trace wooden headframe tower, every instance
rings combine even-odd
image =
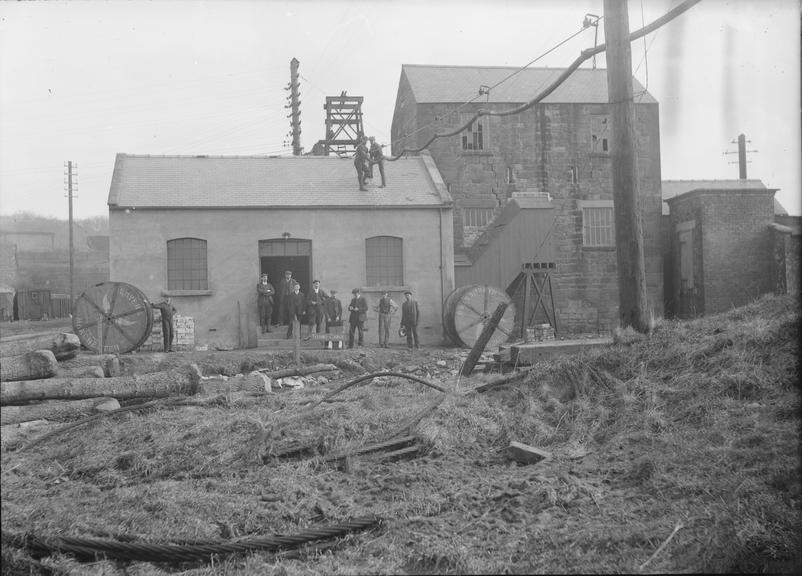
[[[331,152],[340,155],[349,155],[355,152],[358,138],[364,134],[363,125],[362,108],[363,96],[347,96],[344,90],[340,96],[326,97],[325,107],[326,113],[326,135],[324,153],[328,156]]]

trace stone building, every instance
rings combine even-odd
[[[108,201],[109,211],[111,280],[131,283],[156,302],[169,295],[180,316],[193,319],[195,347],[233,348],[257,345],[256,286],[261,272],[268,272],[275,285],[286,269],[292,270],[306,293],[313,279],[319,279],[324,290],[336,289],[346,309],[353,288],[360,286],[369,303],[368,324],[375,326],[373,306],[385,289],[400,303],[403,290],[411,290],[419,302],[421,314],[419,333],[424,344],[442,341],[441,304],[453,287],[453,259],[452,200],[429,155],[407,158],[387,165],[388,188],[371,185],[367,192],[360,192],[352,160],[326,156],[274,157],[144,156],[117,154]]]
[[[435,140],[428,148],[454,200],[455,281],[457,286],[473,283],[488,283],[511,292],[527,266],[546,267],[551,276],[558,334],[605,333],[618,326],[618,298],[612,192],[609,116],[606,69],[579,69],[540,103],[520,113],[502,116],[482,116],[455,136]],[[401,72],[392,126],[393,154],[423,146],[433,135],[456,131],[480,110],[503,113],[527,102],[561,75],[563,69],[488,67],[403,65]],[[641,207],[649,304],[655,317],[663,315],[663,278],[660,230],[661,209],[658,104],[633,77]],[[516,250],[495,249],[499,245],[517,246]]]

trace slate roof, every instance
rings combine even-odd
[[[452,204],[452,200],[429,154],[384,163],[388,186],[382,190],[377,187],[380,182],[378,167],[374,167],[374,180],[367,192],[360,192],[352,159],[342,159],[332,156],[273,157],[257,156],[164,156],[132,155],[120,153],[116,158],[108,200],[111,209],[140,208],[247,208],[292,207],[340,208],[345,207],[380,207],[389,208],[434,207]]]
[[[677,196],[696,190],[721,190],[725,191],[730,190],[734,191],[741,190],[777,190],[767,188],[760,179],[721,179],[719,180],[666,180],[662,181],[662,215],[670,215],[670,210],[667,201]],[[787,215],[787,212],[775,197],[774,202],[774,215]]]
[[[442,66],[403,64],[402,75],[406,75],[417,103],[463,103],[477,95],[481,85],[492,86],[520,68],[515,67],[463,66]],[[526,68],[491,90],[489,97],[481,96],[475,102],[510,103],[524,103],[529,101],[555,80],[566,69],[562,68]],[[543,103],[608,103],[607,82],[607,70],[603,69],[580,68],[572,73],[557,89],[544,99]],[[633,76],[633,89],[636,103],[657,103],[654,99]]]

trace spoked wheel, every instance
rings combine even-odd
[[[515,307],[509,296],[505,291],[490,285],[467,285],[453,291],[445,300],[443,322],[445,334],[456,344],[465,347],[471,348],[479,338],[483,329],[500,302],[507,302],[508,306],[502,318],[485,348],[495,347],[507,340],[513,334],[515,314]]]
[[[117,282],[105,282],[88,289],[77,299],[73,307],[73,330],[85,347],[98,353],[123,353],[135,350],[145,343],[151,332],[153,316],[149,300],[140,290],[129,284]]]

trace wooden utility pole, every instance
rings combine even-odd
[[[74,286],[74,250],[73,227],[73,165],[72,161],[67,161],[67,183],[68,205],[69,246],[69,276],[70,298],[70,309],[71,313],[75,301]]]
[[[292,112],[287,116],[291,119],[293,155],[297,156],[301,155],[303,150],[300,143],[301,128],[300,111],[299,72],[298,74],[299,62],[295,57],[290,62],[291,76],[290,82],[287,88],[290,92],[289,99],[291,103],[284,108],[290,108]]]
[[[619,297],[619,315],[622,327],[630,326],[641,333],[650,330],[646,288],[642,222],[639,201],[637,154],[634,115],[630,44],[627,0],[604,0],[605,35],[607,47],[607,74],[609,106],[612,126],[611,142],[612,176],[617,254]]]

